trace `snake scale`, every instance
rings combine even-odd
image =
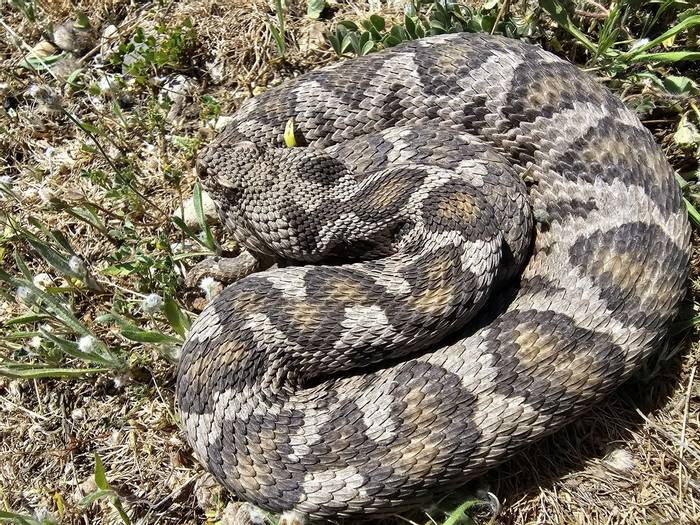
[[[572,65],[535,46],[487,35],[460,34],[427,38],[304,74],[243,104],[222,133],[199,157],[198,173],[217,204],[222,221],[248,251],[283,263],[233,282],[207,306],[192,327],[183,348],[177,376],[177,399],[185,433],[196,455],[217,480],[237,496],[267,510],[282,513],[282,523],[360,518],[403,511],[454,489],[567,423],[619,385],[659,346],[683,296],[689,256],[689,225],[673,172],[650,134],[616,96]],[[297,147],[286,147],[282,133],[292,118]]]

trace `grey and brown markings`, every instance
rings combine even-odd
[[[462,34],[429,38],[306,74],[245,103],[229,126],[200,158],[200,177],[218,203],[222,220],[249,252],[284,261],[288,266],[252,274],[228,286],[201,314],[184,345],[177,380],[177,400],[188,440],[205,466],[235,495],[283,516],[285,522],[363,517],[401,511],[455,488],[512,455],[518,449],[561,427],[624,381],[660,343],[683,295],[689,251],[689,227],[672,171],[650,135],[620,100],[573,66],[536,47],[496,37]],[[291,117],[305,146],[285,149],[282,131]]]

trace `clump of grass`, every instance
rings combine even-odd
[[[339,22],[333,31],[327,33],[326,37],[333,49],[339,56],[352,55],[360,56],[398,45],[403,42],[433,35],[462,32],[484,32],[500,34],[515,38],[525,35],[531,30],[531,16],[513,16],[502,8],[507,4],[494,0],[486,1],[476,8],[459,2],[446,2],[442,0],[415,0],[407,4],[403,17],[390,25],[384,17],[375,13],[358,24],[349,20]]]

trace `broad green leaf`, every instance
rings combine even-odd
[[[307,11],[306,13],[307,17],[314,19],[318,19],[324,9],[326,4],[325,0],[307,0]]]
[[[48,245],[36,238],[26,237],[27,241],[51,267],[63,274],[70,277],[79,278],[83,278],[84,276],[77,274],[71,269],[67,258]]]
[[[386,23],[384,18],[376,14],[372,14],[369,19],[373,27],[379,32],[383,31],[386,27]]]

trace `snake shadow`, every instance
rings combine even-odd
[[[544,490],[560,488],[568,476],[582,471],[593,462],[601,463],[608,473],[615,473],[613,466],[606,467],[605,457],[613,451],[626,448],[626,444],[634,440],[634,434],[641,431],[647,417],[653,419],[654,413],[668,406],[677,391],[683,372],[683,361],[693,343],[686,330],[683,334],[668,337],[660,350],[653,355],[624,383],[605,399],[558,431],[524,448],[508,460],[430,506],[424,506],[415,513],[395,518],[385,518],[364,522],[371,525],[443,523],[451,511],[467,500],[481,499],[485,503],[476,505],[467,511],[472,521],[456,521],[462,523],[509,525],[519,520],[509,509],[514,503],[535,497]],[[675,327],[694,317],[692,301],[690,297],[683,302]],[[497,305],[488,313],[495,316],[500,309]],[[505,297],[502,306],[509,302]]]

